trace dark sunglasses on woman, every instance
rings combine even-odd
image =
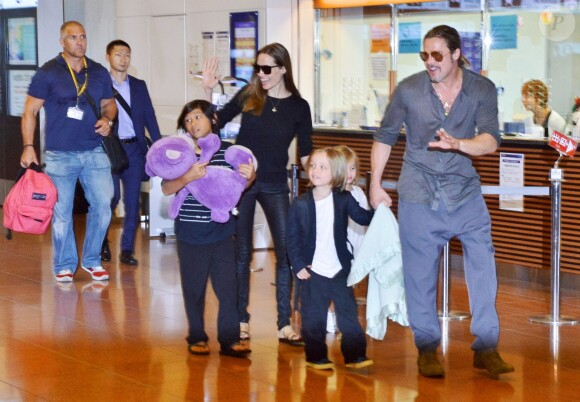
[[[260,70],[266,75],[270,75],[272,71],[272,68],[278,67],[278,68],[283,66],[277,65],[272,66],[266,65],[262,65],[254,64],[253,67],[254,73],[258,74],[260,71]]]

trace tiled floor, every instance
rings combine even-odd
[[[116,255],[106,267],[111,273],[110,281],[103,283],[93,282],[87,273],[79,269],[72,284],[57,284],[52,276],[50,235],[38,236],[15,235],[13,240],[0,239],[0,401],[315,401],[575,401],[580,393],[580,326],[556,327],[529,323],[529,316],[550,313],[550,288],[512,280],[501,280],[497,304],[501,322],[500,350],[505,360],[515,365],[517,372],[495,379],[471,367],[469,320],[443,323],[445,336],[441,352],[447,372],[446,379],[426,379],[417,375],[416,354],[410,330],[390,322],[384,341],[369,340],[368,356],[376,361],[375,373],[367,375],[347,373],[343,367],[337,337],[328,334],[331,358],[337,363],[337,371],[329,377],[305,368],[303,350],[278,343],[276,336],[272,254],[267,251],[256,252],[254,267],[263,267],[264,271],[252,273],[251,312],[252,354],[248,360],[219,356],[215,336],[217,303],[213,293],[209,292],[206,319],[212,353],[207,357],[188,355],[185,339],[186,329],[174,241],[149,240],[145,228],[138,238],[137,254],[140,264],[137,268],[120,265]],[[461,272],[452,271],[451,310],[469,310],[467,293]],[[560,313],[580,318],[580,291],[563,290]],[[119,224],[115,224],[111,233],[114,254],[118,253]],[[77,219],[78,231],[83,231],[83,219]],[[364,319],[364,310],[361,306],[360,317]]]

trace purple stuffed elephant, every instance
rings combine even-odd
[[[255,158],[250,150],[242,146],[234,145],[228,148],[224,155],[225,161],[233,167],[234,171],[222,166],[206,166],[206,176],[190,182],[176,194],[170,205],[168,214],[172,218],[177,217],[180,208],[189,192],[203,205],[211,210],[211,217],[213,221],[223,223],[228,221],[230,212],[235,213],[235,208],[245,188],[247,180],[241,176],[237,170],[240,164],[245,164],[252,160],[257,165]],[[194,142],[187,135],[178,135],[164,138],[155,142],[148,151],[146,159],[146,172],[151,176],[158,176],[169,181],[181,176],[197,161]],[[220,138],[214,134],[209,134],[208,136],[198,139],[198,145],[201,150],[199,162],[208,162],[219,149],[221,144]]]

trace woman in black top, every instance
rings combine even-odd
[[[303,346],[302,338],[292,329],[290,320],[292,276],[286,253],[286,221],[289,204],[289,189],[287,179],[288,149],[295,136],[298,141],[298,151],[303,165],[312,149],[311,133],[312,125],[309,105],[301,96],[293,81],[291,61],[287,49],[277,42],[265,46],[258,51],[251,82],[217,113],[221,128],[241,112],[241,127],[235,143],[251,149],[258,162],[257,177],[253,186],[246,191],[242,197],[236,222],[237,235],[236,256],[238,291],[238,308],[241,339],[249,339],[249,315],[247,308],[249,301],[249,268],[252,256],[255,203],[259,202],[264,211],[273,238],[276,258],[276,284],[278,337],[280,341],[296,346]],[[206,61],[203,73],[203,83],[207,99],[211,98],[211,90],[218,82],[217,72],[218,66],[217,57]]]

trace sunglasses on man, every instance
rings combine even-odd
[[[434,51],[429,53],[424,51],[419,51],[419,55],[422,61],[425,62],[429,59],[429,55],[430,56],[437,62],[441,62],[445,56],[451,53],[451,52],[444,54],[438,51]]]
[[[277,68],[283,67],[280,65],[276,65],[272,66],[266,65],[261,65],[255,64],[254,63],[253,68],[254,73],[258,74],[260,71],[260,70],[266,75],[270,75],[272,71],[272,67],[273,68],[279,67]]]

